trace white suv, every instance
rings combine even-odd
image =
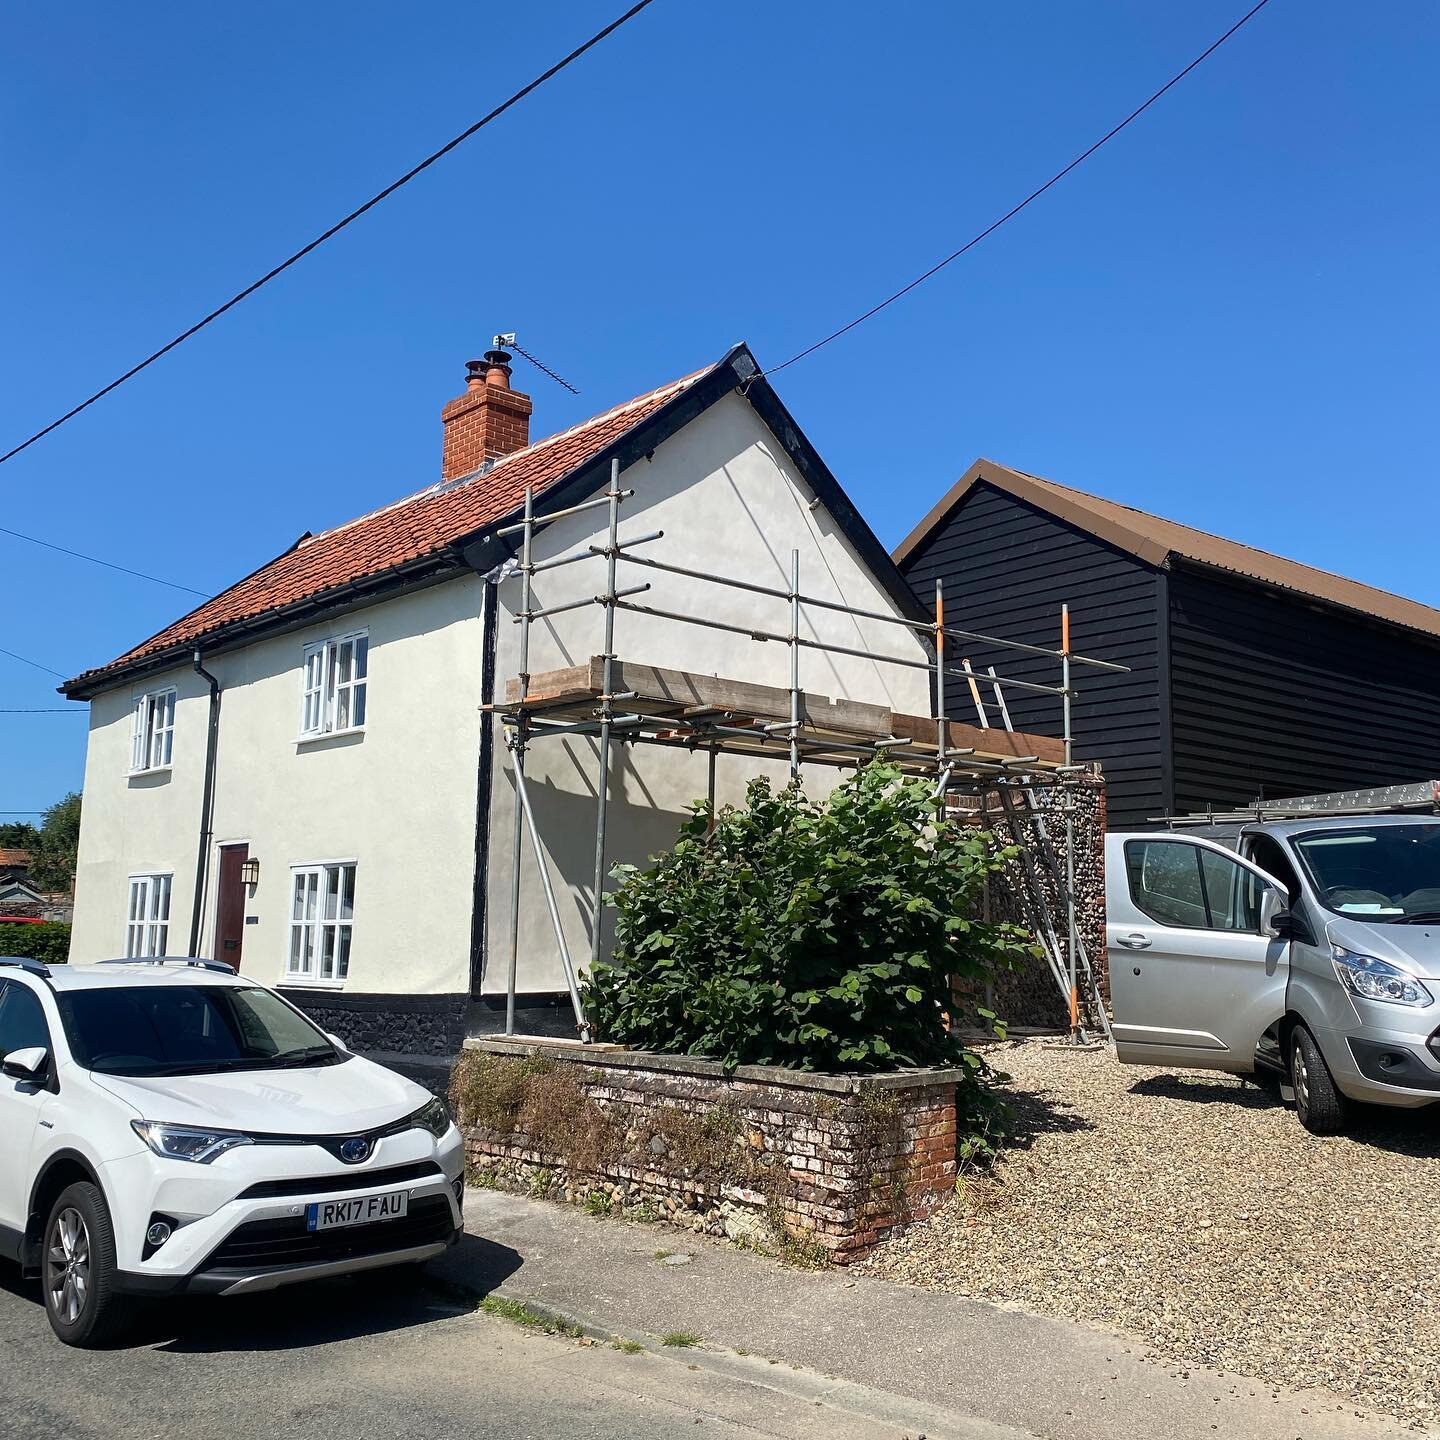
[[[247,1293],[306,1279],[431,1259],[457,1240],[462,1228],[463,1145],[444,1103],[416,1083],[348,1052],[281,996],[210,960],[120,961],[48,968],[32,960],[0,959],[0,1254],[41,1280],[48,1319],[62,1342],[98,1345],[122,1328],[130,1295]]]

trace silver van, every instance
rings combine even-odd
[[[1214,839],[1201,833],[1149,832],[1106,836],[1107,944],[1116,1050],[1124,1063],[1278,1075],[1305,1128],[1321,1135],[1342,1129],[1349,1101],[1414,1108],[1440,1101],[1440,816],[1391,813],[1242,822]]]

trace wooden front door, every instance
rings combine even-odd
[[[220,847],[217,889],[216,957],[240,970],[245,916],[245,887],[240,870],[248,856],[248,845],[240,844]]]

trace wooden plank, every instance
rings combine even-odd
[[[615,693],[635,692],[635,698],[616,705],[657,713],[732,714],[769,720],[789,719],[791,694],[787,688],[618,660],[614,669]],[[874,737],[888,735],[890,714],[888,707],[801,691],[800,718],[811,728],[835,734]],[[592,702],[603,692],[603,659],[594,656],[585,664],[532,675],[528,700],[536,708],[553,709]],[[506,683],[506,705],[519,705],[519,682],[513,676]]]
[[[598,660],[592,659],[583,664],[531,675],[528,703],[538,707],[549,707],[592,698],[600,694],[603,688],[603,668]],[[520,699],[520,683],[518,677],[510,677],[506,683],[506,705],[517,706]]]
[[[981,759],[1035,756],[1040,762],[1059,765],[1064,763],[1064,742],[1056,738],[994,728],[987,729],[957,721],[949,721],[947,731],[947,745],[954,749],[973,749],[976,757]],[[894,735],[934,746],[937,735],[936,719],[894,712],[891,717]],[[964,767],[964,757],[957,757],[957,766]]]

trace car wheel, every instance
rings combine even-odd
[[[126,1318],[126,1300],[115,1292],[117,1266],[113,1228],[104,1197],[94,1184],[78,1182],[67,1187],[55,1201],[45,1225],[42,1270],[42,1290],[47,1317],[57,1337],[66,1344],[84,1348],[97,1346],[114,1336]]]
[[[1291,1040],[1291,1083],[1294,1090],[1297,1116],[1304,1128],[1312,1134],[1327,1135],[1338,1133],[1344,1126],[1347,1113],[1347,1102],[1335,1085],[1327,1064],[1314,1037],[1304,1025],[1296,1025]]]

